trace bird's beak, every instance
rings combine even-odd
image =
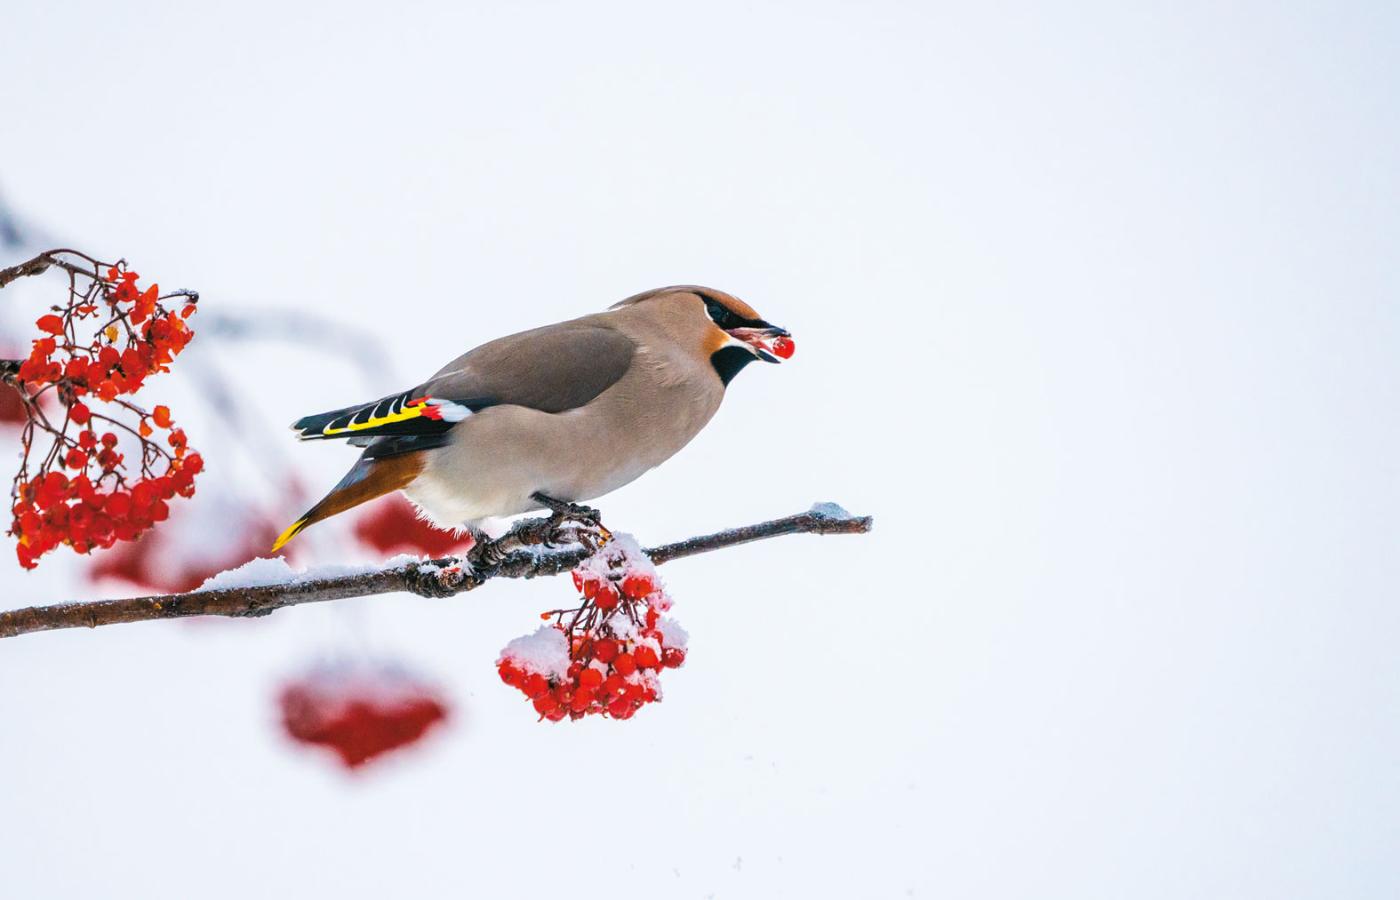
[[[792,356],[795,346],[788,331],[783,328],[771,325],[764,327],[744,327],[726,330],[730,336],[748,346],[755,356],[766,362],[777,363]]]

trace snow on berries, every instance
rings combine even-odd
[[[388,752],[416,742],[450,715],[448,702],[436,687],[392,665],[363,663],[344,663],[321,667],[288,681],[279,692],[278,701],[282,726],[289,737],[302,744],[328,747],[345,767],[353,770]]]
[[[169,515],[168,503],[176,497],[190,497],[204,462],[165,405],[147,411],[126,398],[138,392],[150,377],[165,371],[194,336],[186,321],[195,312],[197,296],[184,290],[162,295],[157,284],[141,289],[138,275],[121,262],[109,267],[90,260],[91,269],[50,255],[50,261],[69,274],[68,300],[34,321],[39,333],[28,355],[6,379],[25,405],[26,421],[22,432],[23,458],[13,483],[10,533],[18,539],[16,552],[21,565],[32,570],[41,556],[63,544],[82,554],[135,538]],[[127,452],[139,451],[139,467],[128,464]],[[185,302],[179,310],[166,302],[177,298]]]
[[[573,570],[573,583],[584,599],[580,607],[543,614],[556,621],[507,644],[496,665],[502,681],[524,693],[540,716],[553,722],[596,714],[618,719],[630,719],[644,704],[661,700],[660,674],[663,669],[680,667],[685,662],[687,634],[676,622],[661,615],[673,605],[649,560],[631,536],[616,533],[611,541]]]

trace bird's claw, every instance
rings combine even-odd
[[[434,566],[418,566],[405,574],[406,589],[417,595],[432,598],[446,598],[469,588],[469,581],[477,580],[461,566],[438,567]]]
[[[576,542],[582,544],[592,552],[612,540],[611,532],[602,524],[601,513],[598,509],[574,502],[559,501],[540,493],[534,493],[531,498],[552,512],[548,522],[552,531],[551,540],[546,542],[548,546],[556,546],[551,541],[559,535],[569,535],[569,540],[564,543]],[[583,528],[570,532],[565,526],[571,522]]]
[[[551,511],[551,516],[517,521],[508,532],[495,540],[484,540],[469,552],[473,566],[479,570],[494,568],[502,563],[510,553],[516,550],[540,546],[550,549],[556,549],[573,544],[583,545],[590,553],[612,540],[612,535],[601,523],[599,510],[574,503],[565,503],[536,494],[535,499]]]
[[[493,568],[501,564],[513,551],[541,545],[552,547],[558,546],[561,530],[552,517],[520,520],[505,534],[495,540],[484,540],[470,552],[475,567],[482,569]]]

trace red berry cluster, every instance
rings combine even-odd
[[[77,399],[89,394],[107,403],[121,395],[135,394],[149,376],[164,371],[194,336],[185,321],[197,310],[194,302],[187,302],[178,313],[166,307],[155,283],[143,291],[137,286],[139,275],[120,264],[109,267],[105,277],[93,278],[93,289],[82,293],[71,291],[69,304],[39,318],[35,323],[46,336],[34,340],[30,354],[19,367],[18,378],[32,389],[61,383],[66,393]],[[169,295],[188,299],[186,292]]]
[[[420,740],[431,727],[447,718],[449,709],[445,698],[432,687],[392,667],[363,666],[323,668],[285,684],[278,697],[283,727],[291,739],[304,744],[325,746],[334,751],[345,768],[354,769],[387,752]]]
[[[164,371],[193,336],[185,321],[195,310],[193,295],[183,292],[162,297],[156,284],[143,291],[138,286],[138,275],[121,263],[84,275],[70,267],[69,302],[35,321],[45,336],[35,339],[29,356],[20,364],[16,377],[28,418],[22,434],[23,460],[12,489],[12,534],[18,539],[17,556],[22,566],[33,569],[42,555],[65,543],[80,553],[134,538],[168,516],[168,500],[194,494],[194,477],[204,468],[200,454],[190,451],[184,430],[174,426],[169,407],[157,406],[149,412],[122,398],[139,390],[151,375]],[[119,450],[119,431],[140,442],[140,473],[128,473],[125,454]],[[52,391],[66,412],[60,420],[39,402]],[[189,301],[177,315],[162,302],[176,296]],[[163,444],[151,438],[157,429],[168,431]],[[35,447],[40,433],[50,437],[47,448]]]
[[[110,432],[103,435],[103,446],[97,457],[90,459],[81,450],[71,451],[64,465],[80,470],[73,478],[56,469],[43,472],[18,485],[18,497],[12,509],[11,533],[18,537],[17,557],[24,568],[35,569],[39,557],[64,543],[79,553],[112,546],[118,541],[130,541],[169,515],[168,501],[175,496],[193,496],[195,475],[203,468],[199,453],[190,453],[183,459],[172,459],[165,475],[130,482],[119,479],[107,485],[106,480],[122,462],[122,455],[115,453],[116,435]],[[80,432],[80,442],[93,438],[93,431]],[[93,478],[88,471],[99,465],[102,473]]]
[[[543,614],[557,621],[508,644],[497,663],[501,680],[525,694],[542,718],[557,721],[598,714],[628,720],[644,705],[661,699],[659,671],[682,666],[686,656],[686,633],[675,622],[660,615],[672,606],[649,560],[629,535],[615,535],[613,540],[573,571],[573,581],[584,599],[580,607]]]

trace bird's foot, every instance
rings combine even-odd
[[[493,568],[499,565],[514,551],[541,546],[552,549],[577,543],[592,552],[611,540],[611,533],[601,524],[599,511],[583,505],[558,501],[541,494],[534,494],[533,498],[551,511],[551,516],[519,520],[504,535],[493,540],[482,537],[468,553],[473,567],[482,570]]]
[[[433,565],[414,565],[404,575],[406,589],[420,596],[435,598],[445,598],[480,585],[482,581],[461,565],[440,567]]]
[[[517,522],[501,537],[494,539],[481,538],[478,544],[469,551],[469,556],[475,568],[486,569],[497,567],[514,551],[540,546],[552,547],[574,542],[573,531],[551,517],[526,519]]]
[[[595,508],[572,502],[561,501],[537,492],[532,495],[532,499],[551,511],[552,514],[548,521],[556,534],[569,534],[569,542],[580,542],[592,552],[609,542],[612,538],[611,532],[602,524],[600,511]],[[569,530],[564,527],[571,522],[582,528]],[[553,546],[555,542],[545,541],[547,545]]]
[[[527,524],[523,521],[516,524],[510,531],[498,538],[479,541],[468,553],[474,568],[483,569],[494,569],[513,551],[531,545],[530,541],[520,526]]]

